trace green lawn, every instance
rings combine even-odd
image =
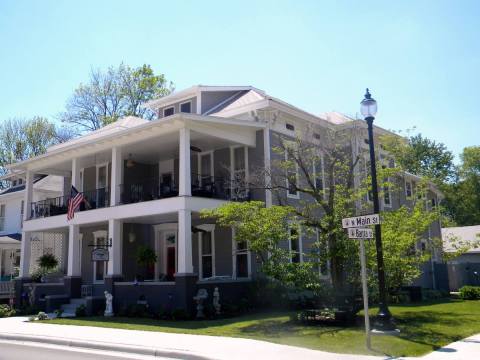
[[[363,354],[385,354],[395,356],[419,356],[452,342],[480,332],[480,301],[446,300],[442,302],[391,306],[391,310],[401,331],[400,336],[372,336],[372,352],[366,351],[362,321],[363,317],[359,315],[358,326],[346,327],[320,326],[306,326],[290,321],[290,313],[259,313],[228,319],[205,321],[167,321],[147,319],[93,317],[80,319],[55,319],[46,322],[60,324],[107,327],[125,329],[224,336],[250,338],[332,352]]]

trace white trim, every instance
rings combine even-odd
[[[303,263],[303,237],[302,232],[300,227],[298,227],[297,230],[298,251],[299,259],[299,263]],[[291,264],[293,261],[293,256],[295,252],[292,251],[292,243],[291,232],[293,228],[289,226],[289,235],[288,244],[290,255],[289,259]]]
[[[287,198],[296,199],[300,199],[300,193],[297,189],[297,193],[295,194],[291,194],[289,190],[289,185],[288,172],[291,170],[287,169],[286,172],[286,185],[287,189],[286,190]],[[295,160],[296,181],[296,185],[298,188],[299,182],[299,167],[297,162]],[[289,151],[285,150],[285,161],[288,161],[288,152]]]
[[[105,188],[109,188],[109,178],[108,174],[109,162],[103,162],[105,163],[97,164],[96,165],[96,189],[94,190],[98,190],[99,188],[99,168],[104,167],[106,168],[106,182],[105,186],[101,189]],[[83,183],[82,186],[83,188]]]
[[[210,176],[213,180],[214,176],[214,150],[211,150],[207,151],[201,152],[197,154],[197,166],[199,179],[199,183],[200,187],[202,184],[202,180],[203,176],[202,171],[201,160],[202,156],[209,155],[210,155]]]
[[[209,232],[210,232],[214,231],[216,227],[216,224],[200,224],[202,225],[197,225],[193,227]]]
[[[188,113],[193,113],[193,102],[191,99],[180,103],[179,104],[179,113],[185,113],[190,114]],[[181,111],[182,104],[183,105],[188,103],[190,103],[190,112],[185,112]]]
[[[108,267],[108,262],[103,262],[104,264],[103,280],[97,280],[96,277],[96,266],[98,262],[92,262],[93,268],[93,279],[92,283],[95,284],[104,284],[104,280],[107,275]],[[98,239],[103,237],[105,240],[105,244],[107,244],[108,240],[108,232],[105,230],[99,230],[92,232],[94,239],[93,238],[93,243],[96,247],[98,240],[97,242]]]
[[[214,224],[213,227],[213,231],[205,230],[210,233],[211,241],[211,254],[202,254],[203,236],[203,232],[198,232],[198,254],[199,258],[198,265],[199,263],[198,269],[199,279],[202,280],[208,279],[208,278],[204,278],[203,273],[203,257],[207,256],[211,256],[212,262],[212,275],[210,278],[215,278],[216,274],[215,257],[215,237]],[[201,224],[200,226],[195,226],[200,228]],[[204,224],[207,225],[212,225],[210,224]]]
[[[248,243],[246,244],[247,248],[244,250],[238,250],[238,243],[235,239],[235,229],[231,227],[232,243],[232,280],[250,280],[252,276],[251,252]],[[237,277],[237,270],[236,266],[237,262],[237,255],[247,255],[247,277]]]

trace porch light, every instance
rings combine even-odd
[[[134,232],[130,232],[129,235],[129,241],[130,243],[134,243],[136,239],[136,236]]]
[[[365,97],[361,102],[361,113],[365,119],[369,118],[373,118],[376,116],[377,110],[377,102],[372,98],[368,88],[367,87]]]
[[[132,154],[130,152],[129,157],[128,161],[127,159],[126,166],[127,168],[131,168],[135,166],[135,162],[132,158]]]

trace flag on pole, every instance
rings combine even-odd
[[[74,218],[74,214],[77,209],[78,209],[80,205],[85,199],[83,193],[78,192],[78,190],[73,186],[72,185],[71,192],[71,196],[69,200],[68,206],[67,219],[68,221]]]

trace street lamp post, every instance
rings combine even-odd
[[[385,274],[384,267],[383,252],[381,236],[381,227],[379,223],[375,227],[375,238],[377,261],[379,296],[379,311],[374,322],[374,329],[384,331],[394,330],[395,327],[392,316],[388,308],[386,297]],[[374,145],[373,124],[377,110],[377,102],[372,98],[367,87],[365,97],[361,103],[361,112],[368,126],[369,146],[372,184],[373,208],[375,214],[379,213],[378,187],[377,183],[376,162]]]

